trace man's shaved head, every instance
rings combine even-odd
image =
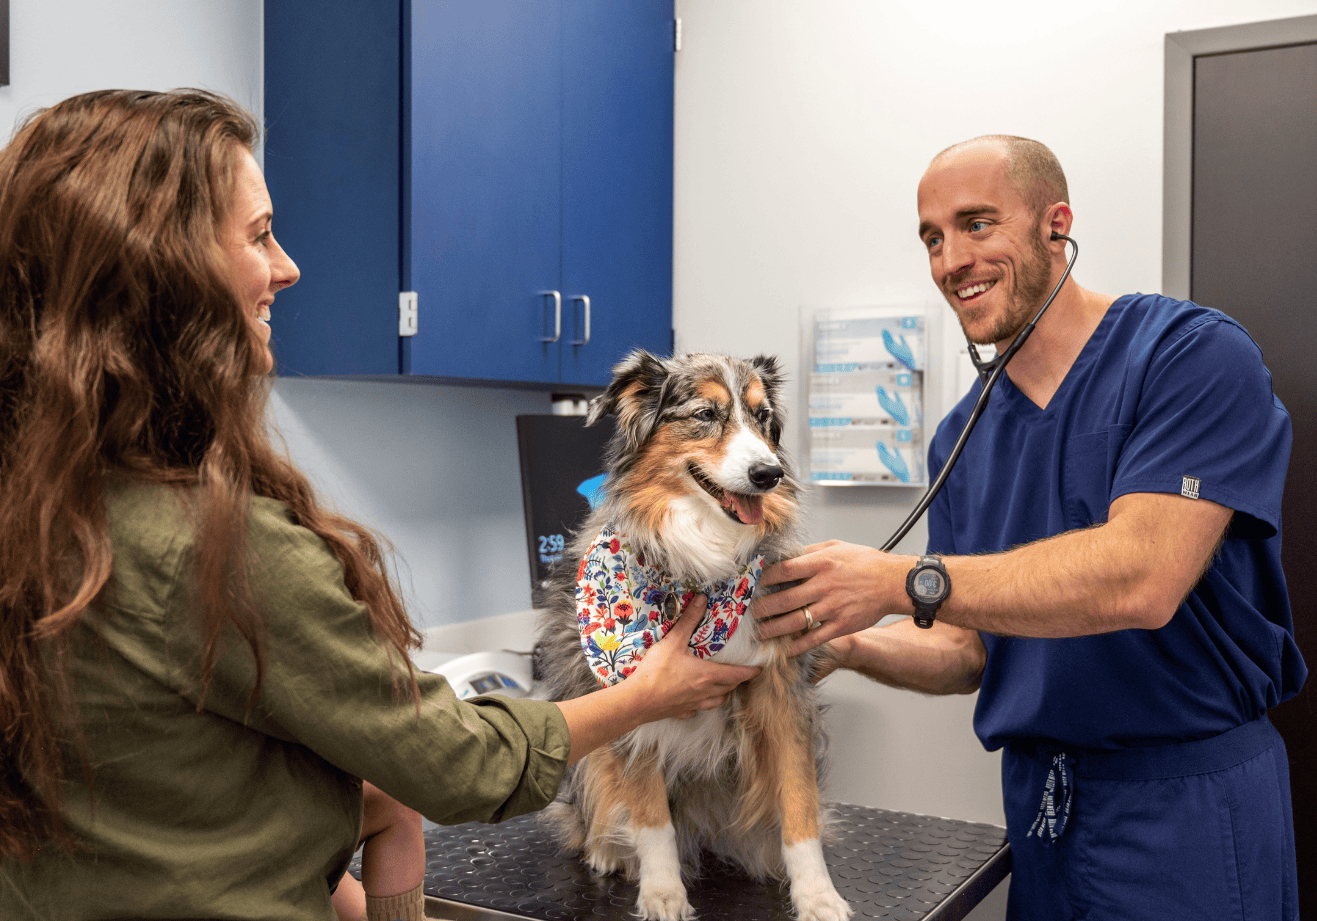
[[[969,148],[977,146],[997,146],[1006,156],[1006,179],[1038,218],[1051,205],[1057,202],[1069,202],[1068,187],[1061,165],[1050,149],[1038,141],[1010,135],[986,135],[952,145],[935,156],[929,166],[934,166]]]

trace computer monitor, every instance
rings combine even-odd
[[[528,556],[530,568],[532,606],[540,607],[552,568],[562,558],[568,543],[590,513],[593,495],[603,482],[605,449],[614,432],[614,420],[608,416],[591,426],[585,426],[585,416],[544,414],[516,416]]]

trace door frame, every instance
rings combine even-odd
[[[1317,15],[1186,32],[1168,33],[1165,37],[1165,106],[1163,182],[1163,293],[1186,300],[1190,297],[1193,215],[1194,78],[1197,58],[1231,53],[1290,47],[1317,43]],[[1295,844],[1299,870],[1298,895],[1300,906],[1311,908],[1317,895],[1313,880],[1302,874],[1317,861],[1317,853],[1301,849],[1311,844],[1315,833],[1311,796],[1300,795],[1304,780],[1297,770],[1297,758],[1306,754],[1311,735],[1304,732],[1302,744],[1294,739],[1294,728],[1286,709],[1276,726],[1286,740],[1291,767],[1291,794],[1295,807]],[[1286,703],[1284,707],[1311,706],[1316,699],[1312,688],[1314,680],[1311,676],[1297,700],[1308,704]],[[1299,641],[1301,621],[1295,613],[1295,639]],[[1292,550],[1296,545],[1290,541],[1285,547]],[[1310,668],[1317,664],[1309,659]]]
[[[1317,14],[1269,21],[1170,33],[1165,35],[1165,51],[1162,292],[1168,296],[1189,300],[1190,288],[1192,205],[1193,101],[1194,59],[1199,56],[1262,49],[1317,42]]]

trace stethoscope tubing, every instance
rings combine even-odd
[[[969,353],[983,386],[967,421],[937,476],[903,523],[880,549],[888,553],[903,539],[922,516],[940,491],[961,454],[974,428],[987,405],[990,395],[1011,359],[1027,339],[1057,295],[1068,278],[1078,253],[1077,243],[1071,237],[1055,232],[1054,237],[1069,242],[1072,248],[1072,254],[1061,277],[1037,314],[1019,333],[1004,353],[987,362],[982,362],[973,343],[969,343]]]

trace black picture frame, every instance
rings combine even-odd
[[[0,0],[0,86],[8,86],[10,81],[9,69],[9,0]]]

